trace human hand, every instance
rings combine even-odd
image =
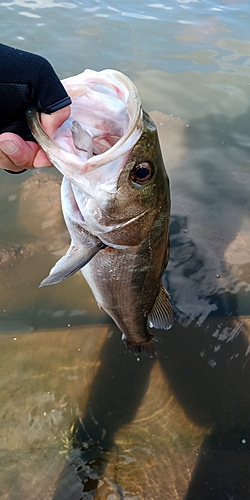
[[[0,168],[16,173],[20,173],[27,169],[46,167],[51,166],[51,163],[43,151],[37,143],[32,141],[26,141],[16,134],[9,132],[0,134]],[[70,105],[57,111],[50,115],[42,113],[40,118],[42,126],[47,134],[52,137],[56,131],[70,115]]]
[[[0,78],[0,167],[13,173],[19,173],[27,169],[52,165],[35,140],[30,131],[26,118],[26,110],[32,106],[41,113],[41,123],[47,134],[53,137],[55,132],[69,116],[71,100],[50,63],[41,56],[10,47],[0,43],[0,63],[1,67]]]

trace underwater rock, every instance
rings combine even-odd
[[[50,330],[24,334],[16,333],[2,334],[0,338],[0,370],[1,374],[0,411],[0,498],[6,500],[52,500],[58,476],[64,465],[69,448],[68,434],[73,420],[80,416],[78,401],[79,394],[84,393],[87,401],[89,388],[99,366],[98,362],[100,351],[108,333],[108,327],[87,327],[75,329]]]
[[[164,161],[166,169],[171,172],[171,168],[178,164],[186,157],[187,153],[187,148],[185,135],[187,130],[188,124],[181,119],[180,118],[168,115],[159,111],[151,111],[149,114],[152,118],[156,125],[159,137]]]
[[[37,237],[38,241],[46,241],[50,250],[55,250],[67,244],[68,240],[67,233],[62,215],[60,197],[61,176],[50,173],[42,169],[25,180],[20,187],[20,197],[18,215],[20,225],[27,234]]]

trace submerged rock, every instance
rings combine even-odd
[[[20,197],[18,215],[20,225],[27,234],[37,237],[37,241],[46,241],[48,245],[48,250],[57,250],[61,247],[67,244],[68,240],[67,230],[66,230],[62,214],[60,196],[61,175],[49,173],[42,170],[36,172],[25,181],[21,185]]]
[[[99,353],[107,335],[107,327],[85,327],[80,329],[51,330],[22,334],[15,332],[0,336],[0,423],[0,498],[6,500],[52,500],[59,474],[64,465],[69,448],[67,444],[68,431],[73,421],[80,415],[78,400],[79,394],[83,392],[87,400],[89,388],[98,368]]]
[[[181,162],[187,155],[186,134],[188,124],[182,120],[180,118],[168,115],[159,111],[152,111],[149,113],[156,125],[160,141],[163,156],[165,164],[167,171],[171,172],[171,168]]]

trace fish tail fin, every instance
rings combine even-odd
[[[145,341],[138,343],[131,341],[125,340],[124,338],[124,341],[129,351],[133,354],[137,355],[142,354],[152,358],[154,357],[155,349],[154,342],[154,338],[152,335],[151,337],[146,339]]]

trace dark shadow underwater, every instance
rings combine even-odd
[[[247,396],[250,388],[250,369],[246,326],[228,315],[228,310],[237,310],[236,295],[228,295],[227,301],[217,293],[205,299],[211,304],[215,304],[221,316],[226,318],[222,328],[220,319],[213,313],[201,325],[193,320],[186,324],[182,320],[182,313],[175,307],[176,320],[171,330],[167,332],[156,332],[156,343],[157,354],[154,360],[141,357],[140,362],[133,356],[128,353],[124,356],[124,347],[120,340],[119,332],[116,326],[112,327],[114,334],[107,338],[100,355],[100,367],[91,387],[88,405],[83,418],[75,422],[72,441],[73,451],[58,481],[58,488],[52,500],[79,500],[83,498],[94,498],[98,482],[102,477],[109,458],[109,452],[115,447],[114,436],[119,429],[133,420],[149,385],[151,369],[155,360],[159,361],[175,397],[184,409],[186,416],[197,425],[207,428],[207,434],[200,451],[199,456],[185,500],[222,500],[227,499],[244,500],[250,497],[250,420],[250,400]],[[192,276],[204,272],[205,266],[204,257],[188,238],[184,243],[186,219],[174,217],[171,224],[173,261],[182,248],[182,272],[192,280]],[[117,483],[117,493],[124,499],[122,491]],[[171,276],[167,276],[171,291]]]
[[[194,176],[197,168],[205,186],[204,191],[200,193],[192,186],[194,196],[201,197],[204,208],[213,213],[213,197],[216,197],[216,209],[220,215],[213,220],[210,216],[207,231],[215,224],[218,234],[223,234],[223,223],[231,228],[225,237],[218,238],[219,249],[214,253],[206,242],[199,244],[190,231],[190,219],[180,214],[171,217],[171,259],[163,280],[170,293],[175,315],[175,323],[170,331],[155,331],[157,354],[153,360],[141,357],[139,363],[134,356],[124,352],[118,329],[112,325],[113,335],[109,336],[101,352],[99,370],[91,386],[87,409],[83,408],[83,418],[74,423],[74,430],[72,438],[72,452],[59,479],[53,500],[78,500],[94,498],[98,482],[102,477],[109,459],[109,452],[115,448],[114,436],[119,428],[133,421],[149,385],[151,370],[155,361],[159,361],[174,396],[184,410],[186,417],[196,425],[207,429],[185,496],[182,500],[248,500],[250,496],[250,394],[249,333],[247,321],[238,319],[239,295],[223,284],[235,280],[223,258],[226,248],[233,241],[241,226],[242,210],[249,212],[248,185],[228,172],[223,175],[223,165],[216,166],[216,161],[209,158],[209,147],[216,142],[223,122],[224,140],[230,144],[233,125],[225,126],[226,118],[220,117],[218,124],[208,117],[205,132],[199,120],[192,124],[192,135],[189,139],[189,147],[195,151],[194,139],[199,144],[202,139],[205,156],[194,167]],[[246,124],[235,121],[233,129],[243,135]],[[248,291],[245,295],[245,308],[242,313],[249,316]],[[119,483],[117,483],[117,498],[125,498]],[[229,161],[238,162],[235,151]],[[244,206],[238,209],[242,199]],[[202,233],[206,234],[206,222]],[[186,190],[184,185],[178,189]],[[228,160],[226,153],[223,161]],[[227,213],[229,204],[232,209]],[[204,193],[208,193],[209,201]]]

